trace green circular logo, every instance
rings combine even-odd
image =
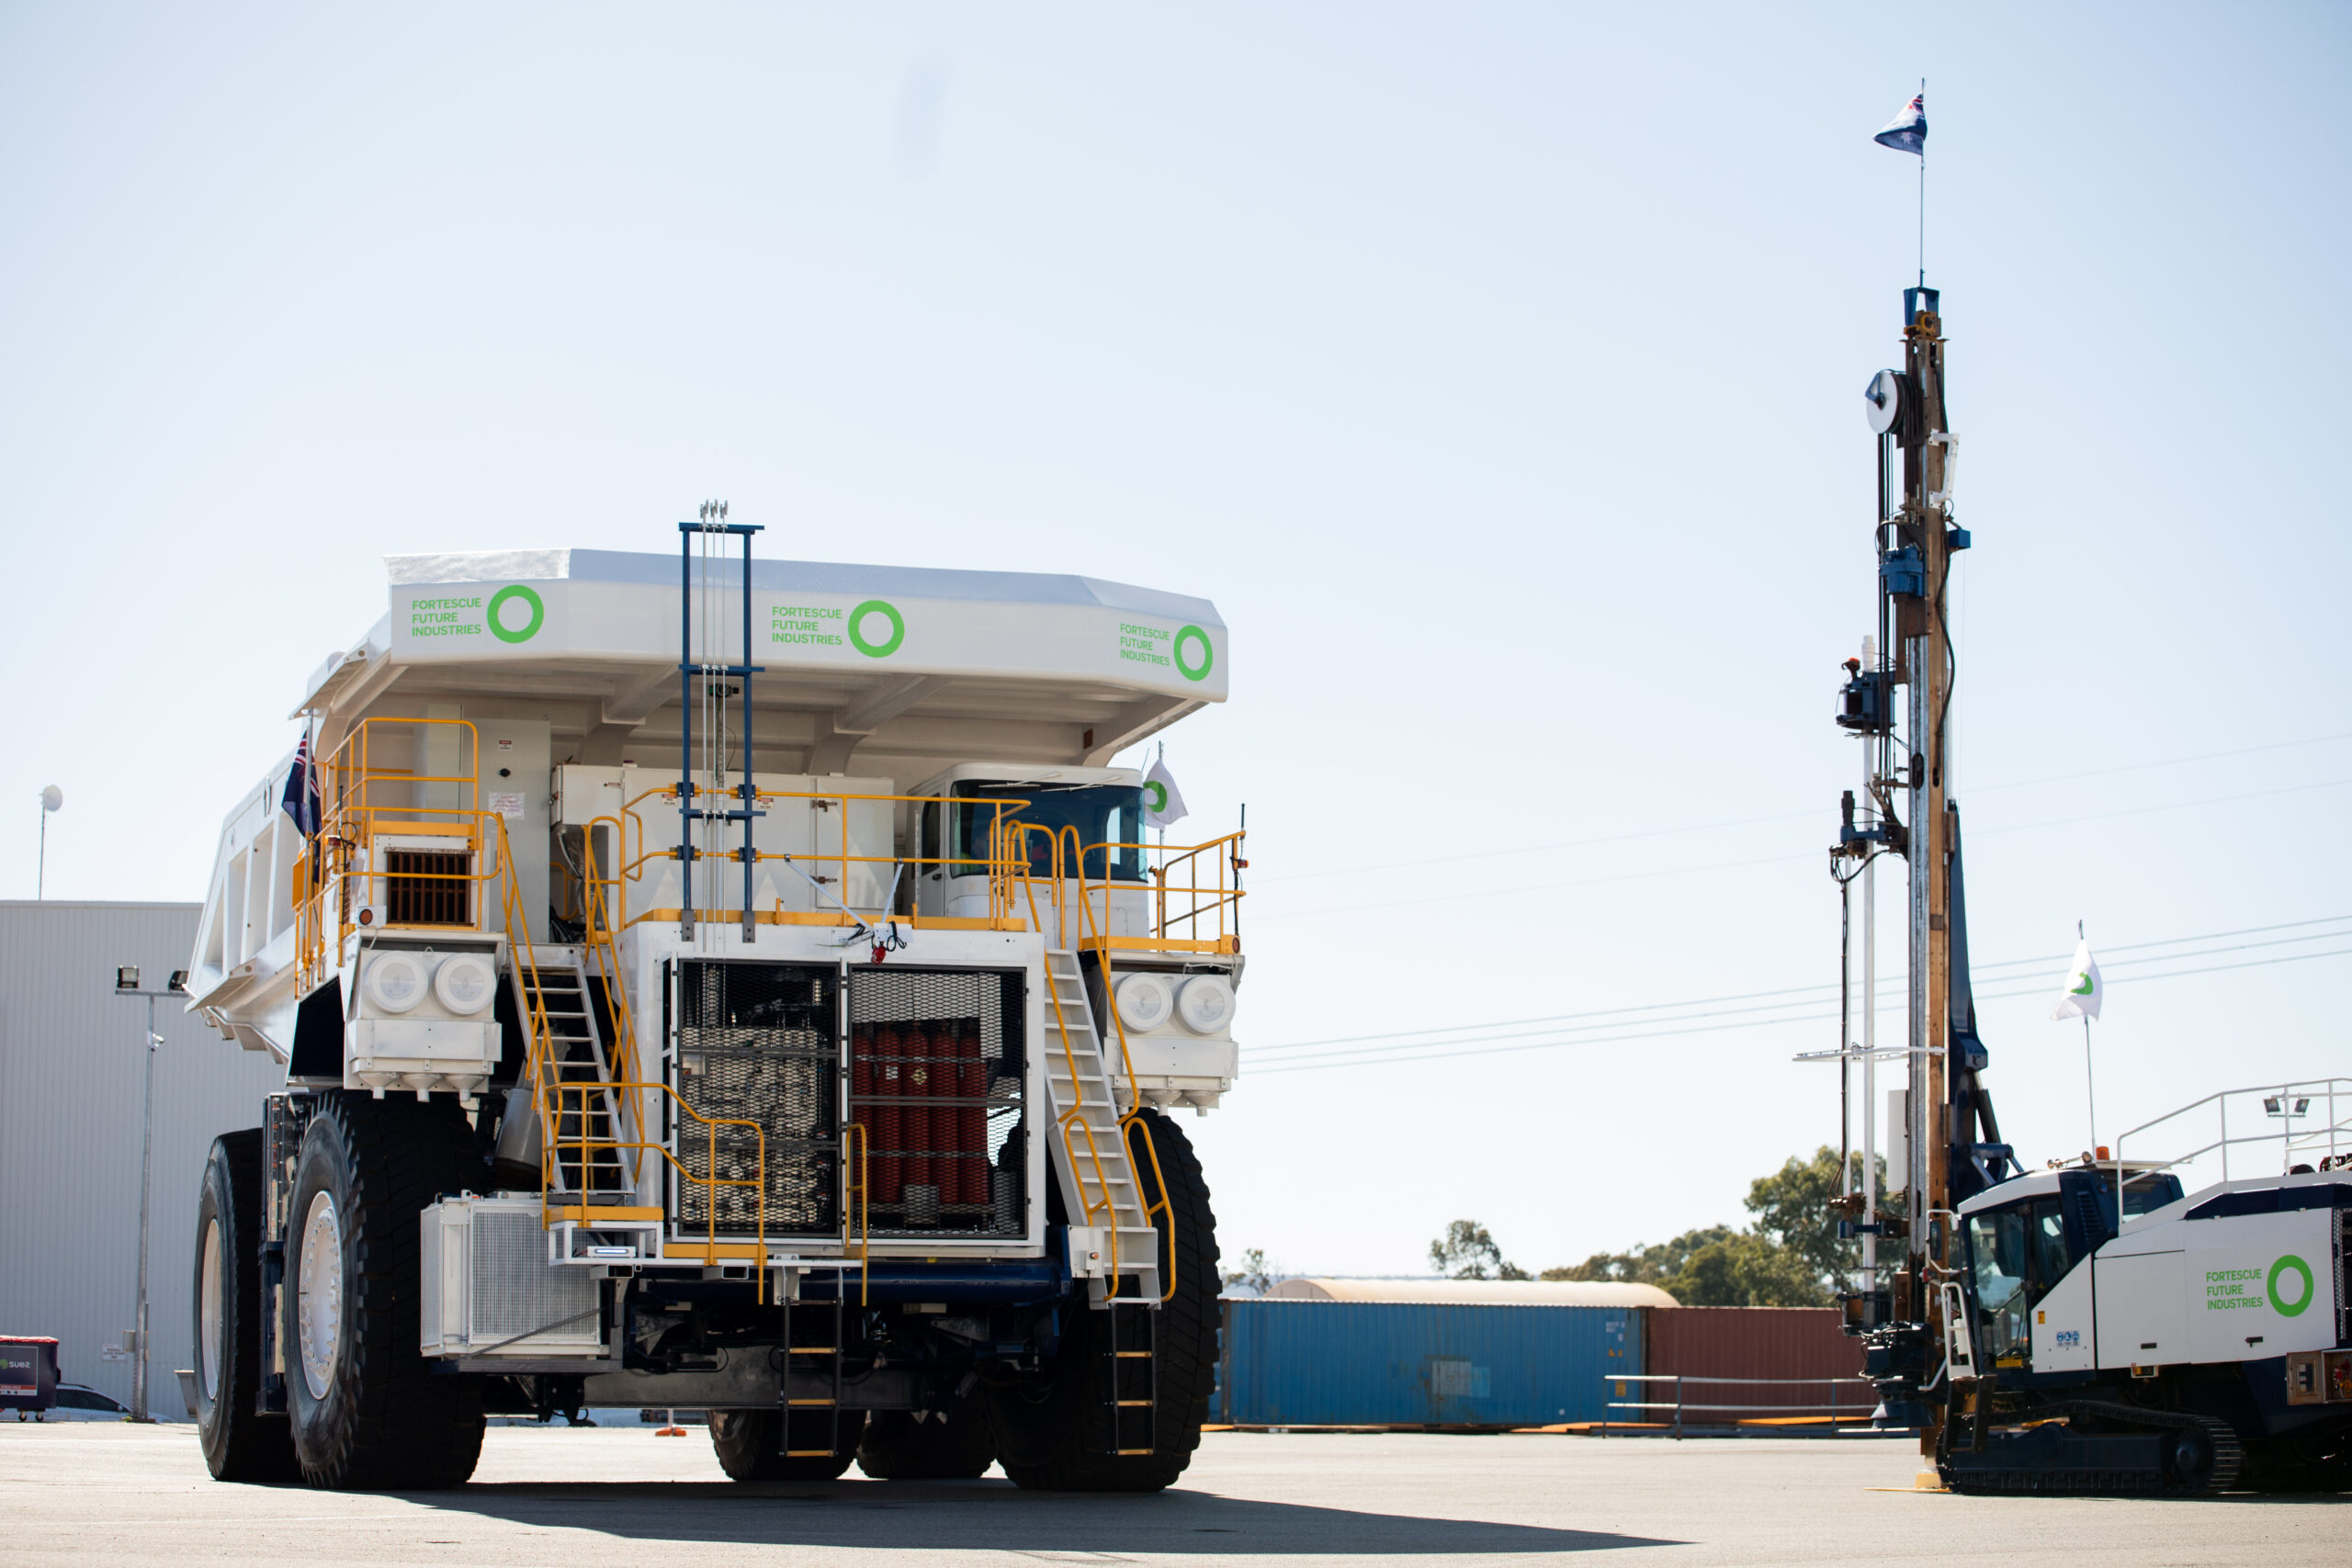
[[[862,603],[851,611],[846,620],[847,636],[854,649],[868,658],[884,658],[896,651],[904,640],[905,622],[898,609],[888,602],[876,599]],[[888,637],[879,642],[869,640],[861,630],[864,620],[870,614],[877,614],[887,617],[890,628]]]
[[[2268,1274],[2267,1290],[2270,1304],[2283,1318],[2299,1316],[2311,1305],[2315,1294],[2315,1285],[2312,1269],[2304,1260],[2295,1255],[2284,1255],[2275,1262]],[[2279,1297],[2278,1286],[2282,1275],[2290,1272],[2300,1275],[2301,1284],[2301,1298],[2290,1306]]]
[[[1147,780],[1143,786],[1147,800],[1148,809],[1154,814],[1164,813],[1168,806],[1167,789],[1164,784],[1155,780]]]
[[[1188,680],[1197,682],[1205,678],[1213,668],[1214,656],[1209,637],[1198,626],[1186,625],[1174,637],[1171,652],[1176,668]],[[1188,661],[1186,654],[1188,641],[1198,645],[1198,667]]]
[[[540,628],[545,618],[544,605],[540,596],[529,587],[516,584],[503,589],[491,598],[486,610],[486,623],[491,632],[501,640],[513,645],[528,641]],[[502,610],[511,602],[519,600],[528,606],[528,618],[520,630],[509,630],[502,622]]]

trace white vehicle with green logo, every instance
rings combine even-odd
[[[190,969],[190,1011],[287,1070],[255,1128],[218,1141],[198,1195],[195,1293],[199,1427],[215,1476],[352,1487],[456,1485],[472,1472],[487,1412],[572,1417],[593,1407],[702,1409],[726,1471],[740,1480],[970,1478],[996,1464],[1023,1487],[1147,1492],[1170,1483],[1195,1449],[1215,1366],[1218,1255],[1206,1183],[1177,1115],[1208,1113],[1234,1086],[1243,858],[1239,831],[1170,842],[1170,793],[1116,758],[1227,694],[1228,637],[1207,600],[1082,577],[752,559],[752,534],[715,505],[680,527],[678,556],[557,549],[391,558],[386,615],[313,673],[296,705],[306,737],[228,816]]]
[[[2222,1134],[2199,1155],[2260,1141],[2286,1147],[2283,1173],[2227,1179],[2187,1194],[2171,1161],[2108,1160],[2015,1177],[1966,1199],[1956,1214],[1962,1277],[1945,1286],[1957,1297],[1947,1317],[1947,1369],[1972,1408],[1947,1427],[1939,1468],[1956,1491],[2214,1493],[2233,1486],[2352,1486],[2352,1135],[2337,1144],[2352,1105],[2352,1079],[2234,1091],[2188,1109],[2216,1111]]]

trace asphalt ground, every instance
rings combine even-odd
[[[597,1568],[602,1565],[1107,1562],[1487,1562],[1545,1557],[1651,1565],[1937,1562],[2036,1565],[2352,1563],[2352,1495],[2153,1501],[1965,1498],[1908,1490],[1918,1463],[1911,1443],[1887,1440],[1608,1439],[1572,1437],[1212,1433],[1179,1487],[1155,1496],[1107,1497],[1023,1493],[996,1476],[958,1483],[878,1483],[852,1473],[834,1484],[738,1485],[723,1479],[703,1432],[665,1439],[650,1428],[492,1428],[473,1484],[440,1495],[342,1494],[214,1483],[205,1472],[192,1427],[0,1422],[0,1564],[497,1564],[501,1568]]]

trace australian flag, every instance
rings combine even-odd
[[[310,758],[309,738],[306,734],[300,741],[281,797],[281,807],[294,821],[306,838],[313,837],[319,832],[321,822],[321,794],[317,778]]]
[[[1928,127],[1924,113],[1924,93],[1912,99],[1905,110],[1873,137],[1874,141],[1894,150],[1924,156],[1924,144]]]

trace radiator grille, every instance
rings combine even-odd
[[[524,1353],[532,1348],[600,1343],[597,1283],[587,1269],[548,1264],[546,1234],[536,1206],[511,1209],[477,1207],[471,1215],[469,1342],[477,1354],[503,1340],[528,1336],[522,1343],[507,1347],[509,1353]]]
[[[893,966],[852,971],[848,977],[853,1120],[865,1127],[868,1188],[867,1222],[874,1235],[1018,1236],[1023,1224],[1022,1128],[1025,1010],[1023,977],[1020,972],[923,970]]]
[[[420,1289],[420,1343],[426,1348],[438,1348],[442,1341],[443,1251],[443,1224],[437,1209],[428,1209],[421,1220]]]
[[[394,925],[470,925],[472,856],[470,852],[392,849],[386,850],[386,921]]]
[[[839,1235],[839,1053],[837,1043],[838,974],[827,967],[727,961],[687,961],[679,968],[671,1062],[672,1078],[683,1101],[706,1117],[757,1122],[765,1143],[764,1216],[757,1185],[716,1189],[716,1233],[732,1237]],[[755,1182],[761,1171],[761,1137],[744,1126],[709,1127],[689,1116],[674,1117],[672,1146],[689,1176]],[[682,1235],[711,1235],[713,1190],[671,1172],[671,1211]]]

